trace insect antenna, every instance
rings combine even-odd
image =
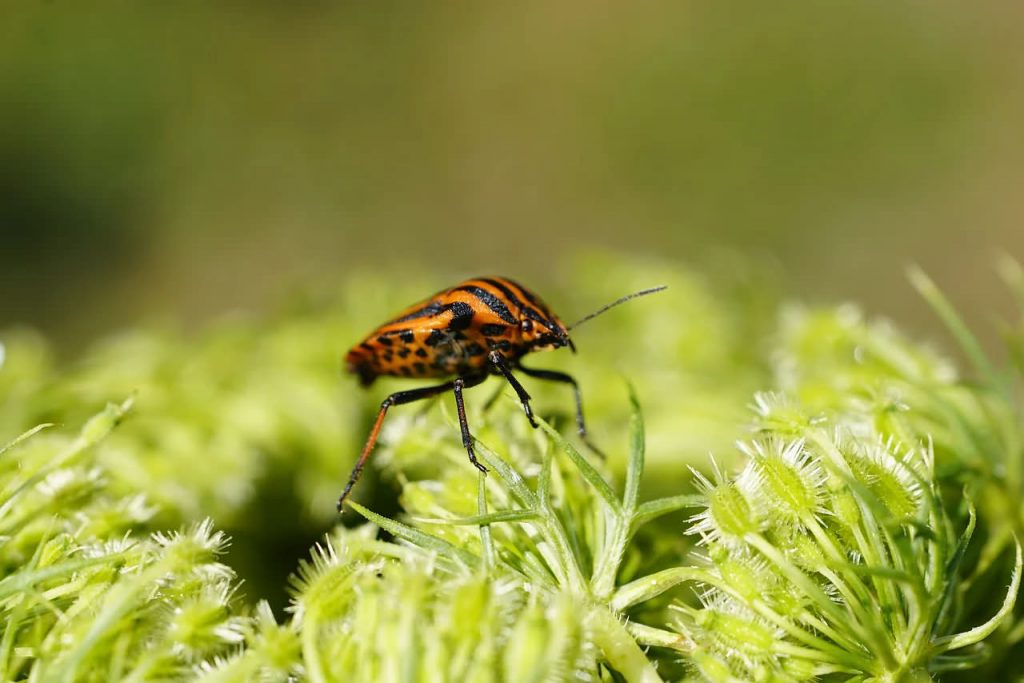
[[[568,327],[567,329],[571,330],[592,319],[604,313],[610,309],[635,298],[659,292],[667,289],[667,285],[662,285],[628,294],[618,299],[585,316]]]

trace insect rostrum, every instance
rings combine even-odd
[[[513,370],[535,378],[569,384],[574,391],[578,432],[593,451],[600,453],[588,440],[578,384],[570,375],[555,371],[526,368],[521,363],[522,356],[534,351],[566,347],[575,350],[568,328],[535,293],[512,280],[504,277],[481,277],[465,281],[412,306],[377,328],[346,354],[346,370],[357,375],[362,386],[368,386],[379,376],[449,379],[436,385],[393,393],[383,401],[368,438],[338,502],[339,512],[359,476],[376,443],[383,420],[390,407],[416,401],[449,391],[454,393],[464,447],[472,463],[483,472],[487,469],[476,459],[464,409],[463,390],[481,383],[490,375],[501,375],[514,389],[531,424],[536,427],[528,393],[515,376]],[[585,320],[625,300],[661,289],[657,288],[625,297],[588,316]]]

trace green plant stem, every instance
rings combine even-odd
[[[1016,545],[1015,564],[1010,584],[1002,605],[996,614],[986,622],[965,632],[936,639],[933,645],[935,652],[939,653],[964,647],[979,642],[992,633],[1013,610],[1020,585],[1022,569],[1024,565],[1024,555],[1019,541]]]
[[[652,646],[668,648],[686,654],[692,653],[696,647],[694,641],[685,635],[633,622],[627,622],[626,627],[628,631],[637,642],[647,646]]]
[[[74,680],[79,666],[89,655],[91,651],[133,607],[139,594],[162,576],[172,569],[173,565],[171,561],[165,559],[154,564],[112,590],[103,608],[96,617],[91,628],[58,668],[43,679],[66,681],[70,683]]]
[[[977,339],[949,301],[931,279],[917,266],[908,269],[908,277],[914,287],[932,308],[957,340],[964,352],[978,371],[993,389],[1005,396],[1010,396],[1009,386],[1005,379],[997,372],[985,353]]]
[[[585,624],[593,635],[594,640],[609,664],[616,671],[629,683],[661,683],[662,679],[626,627],[610,612],[604,606],[595,606],[589,610],[585,619]]]
[[[495,551],[492,538],[490,524],[488,523],[479,525],[481,539],[481,543],[483,558],[483,566],[485,573],[490,574],[493,572],[495,561]],[[485,518],[488,514],[486,490],[486,473],[478,472],[478,515]]]

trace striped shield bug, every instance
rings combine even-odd
[[[369,435],[338,502],[339,512],[358,479],[377,441],[385,415],[392,406],[410,403],[450,391],[454,394],[463,443],[471,463],[482,472],[488,471],[476,458],[465,412],[463,390],[481,384],[490,375],[502,376],[514,390],[531,425],[537,427],[530,403],[531,398],[512,370],[537,379],[563,383],[573,387],[578,434],[594,452],[601,453],[588,439],[578,382],[571,376],[558,371],[527,368],[521,364],[522,357],[535,351],[567,347],[576,352],[568,331],[625,301],[666,289],[661,286],[633,293],[604,306],[567,327],[537,295],[510,279],[502,277],[481,277],[460,283],[410,307],[376,329],[348,352],[345,359],[347,371],[356,375],[365,388],[379,376],[448,379],[440,384],[393,393],[383,400]]]

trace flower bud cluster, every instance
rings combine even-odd
[[[738,446],[746,458],[741,470],[732,477],[715,465],[710,476],[694,473],[705,504],[689,521],[688,533],[698,537],[706,567],[696,605],[676,605],[676,629],[696,642],[695,666],[710,680],[790,681],[837,673],[851,673],[888,680],[926,671],[938,653],[931,636],[942,624],[941,596],[954,592],[957,577],[935,570],[953,566],[961,542],[939,499],[929,444],[904,445],[864,428],[864,423],[800,415],[792,398],[765,395],[756,400],[761,427],[756,438]]]

